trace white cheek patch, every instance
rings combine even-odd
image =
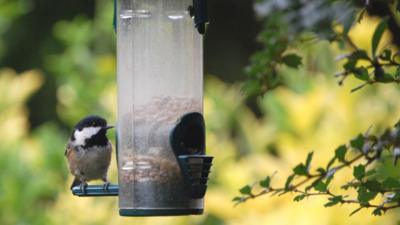
[[[81,146],[85,145],[85,140],[88,139],[99,132],[97,131],[100,131],[101,127],[85,127],[87,128],[83,128],[81,131],[77,130],[74,132],[75,140],[75,144],[77,145],[81,145]]]

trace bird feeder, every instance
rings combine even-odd
[[[88,187],[87,193],[79,193],[79,189],[74,189],[77,195],[88,196],[118,195],[121,216],[151,216],[203,214],[203,200],[212,161],[212,157],[205,155],[205,126],[203,116],[203,53],[202,38],[207,20],[205,0],[118,0],[116,6],[117,46],[118,121],[117,126],[117,153],[119,180],[119,186],[111,185],[109,190],[104,191],[99,187]]]
[[[202,214],[203,210],[203,198],[210,169],[212,157],[205,156],[205,128],[203,116],[203,58],[202,35],[206,21],[204,0],[119,0],[117,25],[118,71],[118,130],[119,200],[120,214],[124,216],[175,215]]]

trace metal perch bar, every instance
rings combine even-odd
[[[82,192],[80,187],[78,186],[73,187],[72,190],[73,195],[81,197],[94,197],[92,196],[101,197],[114,196],[118,196],[119,190],[119,186],[114,184],[110,184],[107,190],[104,190],[103,185],[91,185],[87,186],[85,192]]]

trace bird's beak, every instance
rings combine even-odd
[[[107,126],[103,128],[103,129],[107,130],[115,127],[116,126],[110,125]]]

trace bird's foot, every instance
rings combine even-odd
[[[107,191],[109,188],[110,182],[109,181],[105,181],[103,185],[103,190]]]
[[[86,181],[82,181],[80,185],[80,189],[83,194],[86,194],[86,189],[88,185]]]

